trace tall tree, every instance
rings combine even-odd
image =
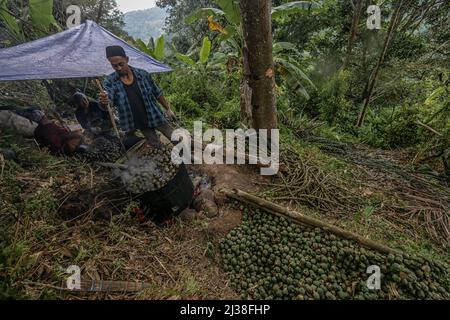
[[[274,90],[275,83],[274,78],[274,67],[272,49],[271,4],[271,0],[241,0],[240,4],[242,24],[244,39],[243,52],[244,72],[244,76],[251,90],[251,102],[252,124],[255,129],[271,129],[277,127],[276,105],[275,101]]]
[[[353,11],[352,25],[348,41],[347,47],[347,51],[343,66],[341,68],[345,70],[349,64],[352,53],[354,42],[357,34],[359,22],[362,10],[363,4],[363,0],[357,0],[356,4],[354,4],[351,1],[354,12]]]
[[[186,52],[193,46],[200,46],[204,37],[210,34],[203,21],[199,21],[191,24],[185,23],[185,18],[198,9],[205,7],[218,7],[213,0],[157,0],[155,4],[159,7],[167,10],[168,16],[166,19],[164,29],[166,33],[171,35],[173,44],[182,52]]]
[[[400,16],[401,9],[404,3],[404,0],[399,0],[395,6],[394,12],[391,18],[381,53],[380,53],[378,61],[376,65],[369,78],[368,82],[366,86],[367,89],[364,101],[363,106],[359,114],[357,122],[357,127],[361,127],[363,124],[373,93],[378,77],[380,69],[384,61],[388,47],[397,28],[399,24]]]

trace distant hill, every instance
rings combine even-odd
[[[125,25],[124,30],[128,32],[129,35],[136,39],[140,38],[146,42],[152,37],[157,37],[162,34],[166,16],[167,16],[166,10],[156,7],[150,9],[131,11],[124,14],[124,19]]]

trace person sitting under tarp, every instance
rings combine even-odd
[[[111,123],[108,112],[96,101],[89,98],[81,92],[76,92],[73,96],[73,103],[77,108],[75,112],[76,119],[84,130],[90,135],[94,138],[101,136],[109,137],[114,136],[114,132]]]
[[[36,140],[40,145],[48,148],[52,153],[57,154],[72,155],[83,149],[83,141],[82,136],[54,123],[50,121],[44,113],[40,110],[31,110],[24,115],[31,121],[39,123],[34,132],[34,136]]]
[[[36,128],[37,124],[29,121],[23,114],[24,108],[19,107],[15,106],[0,106],[0,129],[5,130],[14,134],[22,136],[28,138],[34,137],[34,131]]]

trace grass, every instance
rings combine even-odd
[[[117,195],[108,194],[94,203],[83,203],[81,195],[97,195],[108,188],[108,175],[76,160],[54,157],[44,150],[39,150],[33,142],[6,135],[0,135],[0,147],[12,147],[17,153],[21,163],[5,161],[0,183],[0,234],[1,240],[0,263],[0,298],[11,299],[79,299],[77,295],[64,293],[47,286],[60,286],[66,277],[65,268],[72,264],[80,265],[83,274],[94,279],[98,277],[106,280],[141,281],[151,283],[151,287],[136,294],[113,293],[88,295],[89,298],[154,299],[181,299],[185,298],[206,299],[222,298],[233,299],[238,298],[229,285],[227,276],[221,268],[217,239],[210,232],[210,223],[205,219],[198,219],[188,223],[179,223],[162,231],[151,224],[139,224],[130,216],[137,204],[130,199],[111,204]],[[450,254],[425,237],[413,236],[377,213],[385,198],[383,194],[377,193],[365,194],[366,190],[361,190],[357,182],[363,176],[361,170],[343,161],[323,153],[318,147],[297,139],[289,130],[282,130],[281,143],[293,146],[301,156],[311,159],[326,173],[335,175],[350,185],[352,190],[361,194],[361,209],[341,217],[333,216],[306,206],[298,206],[298,210],[308,215],[324,220],[411,254],[416,254],[447,262]],[[108,219],[96,218],[99,212],[110,214]],[[78,215],[68,217],[64,214],[76,210]]]
[[[1,198],[0,202],[1,240],[0,263],[0,297],[12,299],[79,299],[78,295],[53,289],[62,285],[67,275],[64,270],[71,264],[80,265],[84,277],[96,279],[152,283],[152,287],[139,293],[88,294],[86,298],[147,299],[186,298],[204,299],[209,298],[237,298],[228,286],[217,260],[216,240],[212,239],[207,221],[197,220],[187,223],[181,221],[166,229],[160,229],[149,222],[140,225],[131,214],[137,203],[121,194],[109,193],[86,204],[79,197],[88,194],[97,195],[115,186],[110,185],[108,172],[92,168],[73,159],[57,158],[37,148],[33,141],[17,140],[10,136],[1,135],[0,147],[12,147],[18,152],[19,164],[6,160],[0,183]],[[98,212],[107,213],[107,219],[97,217]],[[93,183],[91,179],[91,169],[93,169]],[[125,198],[119,202],[116,198]]]

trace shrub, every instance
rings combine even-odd
[[[406,106],[403,106],[392,109],[394,110],[384,109],[377,113],[373,111],[369,112],[364,126],[361,132],[360,137],[362,141],[375,147],[386,148],[397,148],[414,146],[416,144],[420,141],[420,137],[418,134],[418,126],[416,122],[418,119],[418,111],[416,107]]]

